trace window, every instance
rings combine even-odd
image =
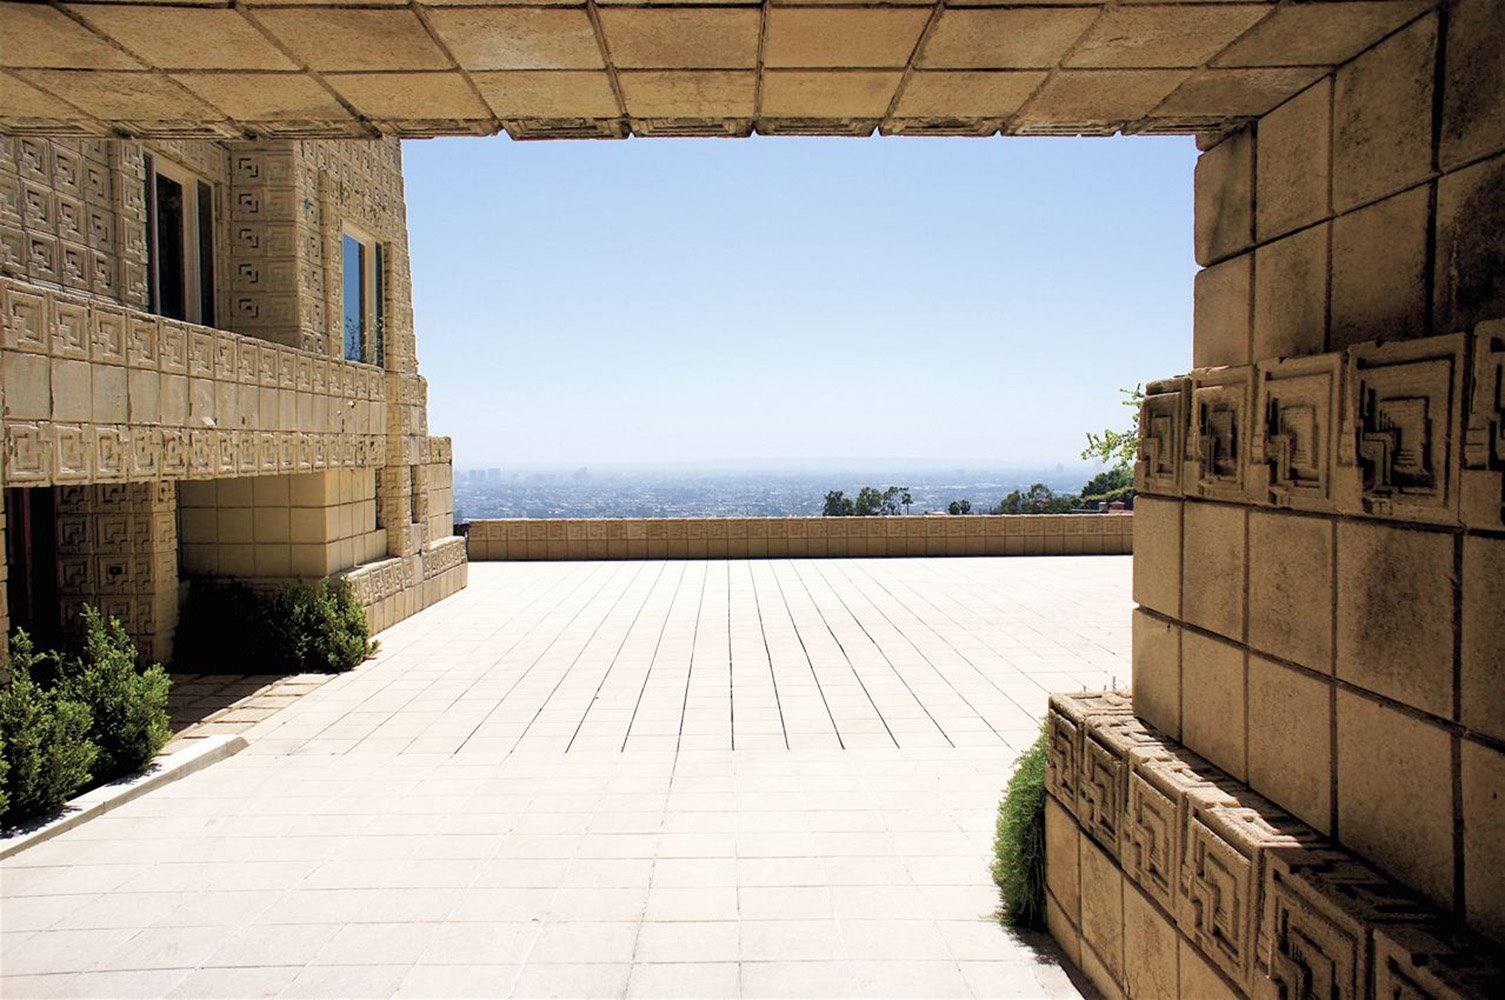
[[[213,192],[211,185],[184,169],[159,158],[148,156],[146,190],[148,226],[148,292],[150,312],[203,325],[215,324]]]
[[[384,274],[382,245],[354,229],[346,228],[342,243],[342,305],[343,356],[348,360],[384,365],[384,320],[383,315],[384,293],[383,284]]]

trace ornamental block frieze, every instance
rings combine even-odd
[[[1182,891],[1175,914],[1179,928],[1221,971],[1247,991],[1252,988],[1265,857],[1269,849],[1319,843],[1319,836],[1266,801],[1240,788],[1233,803],[1227,802],[1228,785],[1211,792],[1193,789],[1186,794],[1186,823],[1181,852]]]
[[[1458,498],[1456,484],[1464,368],[1464,339],[1461,334],[1390,344],[1356,346],[1348,352],[1343,415],[1338,451],[1337,506],[1341,512],[1445,524],[1457,523]]]
[[[1129,750],[1135,747],[1155,747],[1161,745],[1156,734],[1132,716],[1096,718],[1081,731],[1080,773],[1076,789],[1077,813],[1081,826],[1115,858],[1119,857],[1128,794]]]
[[[49,424],[37,423],[5,422],[4,427],[5,448],[4,452],[5,482],[9,485],[42,484],[51,481],[52,457],[53,451]]]
[[[1374,932],[1375,957],[1373,975],[1376,996],[1389,1000],[1464,1000],[1505,995],[1505,971],[1498,960],[1492,959],[1490,947],[1479,939],[1437,925],[1398,924],[1378,926]]]
[[[1120,835],[1119,859],[1124,872],[1169,913],[1175,913],[1183,893],[1181,858],[1189,804],[1187,796],[1192,790],[1199,791],[1202,801],[1216,800],[1234,803],[1233,795],[1220,784],[1221,775],[1209,763],[1181,748],[1168,744],[1141,744],[1127,749],[1126,800]]]
[[[1246,470],[1250,460],[1249,435],[1249,415],[1252,409],[1253,369],[1249,367],[1200,369],[1191,374],[1189,437],[1184,472],[1184,491],[1186,495],[1221,500],[1245,500],[1248,492]]]
[[[1083,728],[1091,717],[1110,716],[1123,721],[1132,717],[1132,707],[1128,697],[1116,692],[1051,695],[1047,721],[1047,749],[1045,787],[1050,794],[1075,815],[1079,807],[1078,792],[1083,772]],[[821,525],[829,529],[833,525]]]
[[[1139,445],[1135,468],[1136,488],[1142,492],[1164,495],[1179,496],[1182,492],[1182,473],[1187,434],[1191,379],[1183,376],[1149,383],[1145,389],[1139,420]]]
[[[1266,854],[1256,958],[1255,997],[1260,998],[1323,998],[1327,1000],[1367,1000],[1371,997],[1372,931],[1376,924],[1435,921],[1435,915],[1424,902],[1394,881],[1340,850],[1321,846],[1274,848]]]
[[[1257,368],[1252,443],[1250,495],[1260,502],[1301,510],[1330,511],[1334,509],[1335,446],[1342,375],[1342,357],[1339,353],[1261,363]]]
[[[1494,529],[1505,528],[1505,320],[1495,320],[1477,325],[1472,341],[1471,368],[1463,431],[1460,488],[1460,518],[1467,527]]]

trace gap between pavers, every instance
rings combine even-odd
[[[135,776],[105,784],[69,801],[61,814],[38,827],[0,838],[0,859],[7,858],[27,848],[46,841],[93,818],[103,815],[157,787],[179,779],[236,754],[249,745],[243,736],[235,734],[204,737],[173,753],[157,757],[147,771]]]

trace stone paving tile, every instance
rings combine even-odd
[[[294,699],[248,730],[249,750],[0,863],[0,992],[7,996],[959,996],[1078,996],[1048,942],[1005,932],[987,918],[997,899],[987,875],[994,809],[1012,759],[1035,737],[1049,688],[1102,687],[1127,677],[1129,560],[1112,557],[476,565],[469,590],[387,631],[379,657]]]

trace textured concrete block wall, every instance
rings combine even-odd
[[[1132,550],[1132,514],[1088,514],[1084,515],[1041,515],[913,517],[499,519],[470,521],[469,548],[472,559],[481,560],[635,559],[1026,555],[1122,554]]]
[[[320,578],[386,557],[386,535],[376,524],[375,470],[353,469],[285,476],[253,477],[181,484],[180,496],[184,573],[192,575],[226,576],[241,579]]]
[[[1505,786],[1505,411],[1505,84],[1505,6],[1493,0],[1459,0],[1422,15],[1254,123],[1203,152],[1196,171],[1195,371],[1151,385],[1145,406],[1135,544],[1135,713],[1484,934],[1505,941],[1505,841],[1500,836]]]

